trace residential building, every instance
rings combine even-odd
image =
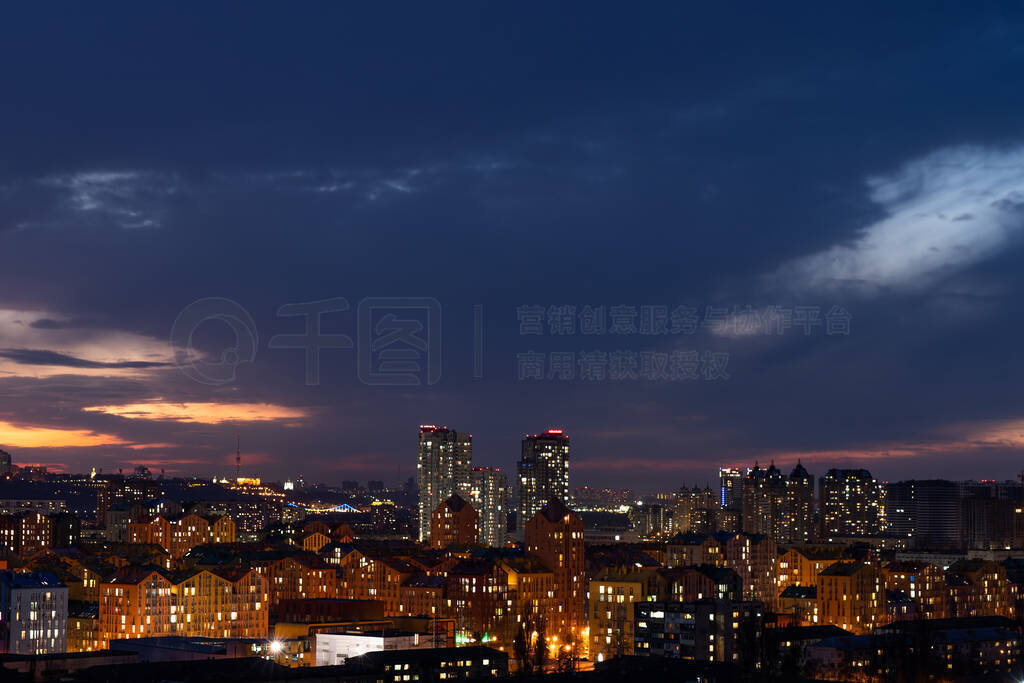
[[[866,562],[838,562],[820,572],[816,583],[819,623],[833,625],[856,634],[870,633],[874,627],[884,623],[886,614],[886,597],[882,573],[876,566]]]
[[[586,592],[584,569],[584,538],[582,521],[560,498],[553,496],[543,508],[525,525],[525,550],[527,555],[535,557],[554,574],[555,582],[554,592],[557,602],[558,611],[551,616],[554,623],[548,622],[548,632],[566,637],[577,637],[585,626]]]
[[[430,543],[434,548],[445,548],[455,545],[469,545],[476,544],[480,539],[479,522],[479,514],[470,503],[457,494],[452,494],[433,511],[431,521]]]
[[[33,655],[61,653],[67,651],[68,601],[68,589],[55,575],[46,572],[17,573],[0,570],[0,652],[16,655]]]
[[[864,469],[831,469],[820,481],[820,537],[825,540],[834,536],[867,536],[880,534],[886,530],[885,486]]]
[[[430,533],[432,512],[446,499],[454,493],[470,498],[472,459],[472,435],[443,427],[425,425],[420,427],[419,434],[417,470],[417,484],[419,493],[418,516],[419,542],[428,542]]]
[[[469,501],[479,514],[479,543],[484,546],[501,547],[505,545],[506,540],[509,512],[507,508],[508,490],[507,477],[498,468],[482,467],[473,467],[470,474],[471,482]]]
[[[759,602],[724,600],[710,598],[691,602],[643,602],[635,604],[634,631],[635,651],[638,655],[733,663],[753,667],[757,657],[756,648],[763,632],[764,608]]]
[[[516,513],[516,525],[518,537],[522,539],[526,524],[553,498],[558,498],[566,505],[570,505],[569,482],[569,464],[570,442],[569,436],[559,429],[549,429],[545,432],[526,436],[522,442],[521,457],[517,465],[519,501]]]

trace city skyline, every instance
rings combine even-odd
[[[85,683],[191,681],[700,681],[710,683],[1024,681],[1024,43],[1024,4],[568,2],[55,3],[2,6],[0,14],[0,438],[0,678]]]

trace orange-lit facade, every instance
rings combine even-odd
[[[647,568],[624,571],[617,568],[606,568],[590,581],[589,619],[590,655],[600,660],[634,653],[634,603],[653,601],[663,598],[665,586],[656,568]]]
[[[121,638],[139,638],[175,635],[177,618],[172,585],[168,578],[158,571],[129,567],[117,571],[100,585],[99,617],[100,637],[103,649],[109,647],[111,641]]]
[[[266,638],[268,634],[268,583],[266,578],[255,570],[229,567],[193,572],[176,580],[172,587],[175,600],[175,619],[179,635],[218,638]]]
[[[206,517],[209,529],[209,543],[235,543],[237,538],[237,526],[233,519],[227,515],[221,515],[217,517]]]
[[[584,568],[584,524],[559,498],[552,497],[546,506],[526,523],[524,534],[526,555],[536,558],[554,574],[557,611],[549,617],[548,632],[561,635],[563,639],[572,634],[579,634],[586,625],[586,592]]]
[[[861,562],[843,562],[834,564],[821,572],[818,577],[817,593],[819,624],[834,625],[857,634],[868,634],[874,627],[884,623],[886,616],[886,601],[884,579],[881,571],[872,564]]]
[[[436,548],[444,548],[455,545],[467,545],[479,543],[479,514],[470,503],[457,494],[453,494],[439,505],[431,514],[431,523],[430,544]]]
[[[1005,567],[996,562],[979,559],[966,559],[957,561],[948,568],[946,579],[950,592],[950,612],[953,617],[1002,616],[1011,618],[1015,616],[1016,608],[1013,584],[1008,580]]]
[[[812,587],[817,585],[817,578],[821,571],[844,559],[844,550],[840,548],[814,548],[792,547],[781,554],[778,559],[777,569],[778,581],[778,589],[780,593],[788,587],[794,585]]]
[[[678,534],[668,541],[666,552],[665,566],[670,568],[692,566],[706,564],[721,566],[724,561],[721,545],[711,534],[701,534],[689,533],[687,534]]]
[[[482,637],[485,633],[500,640],[511,640],[511,625],[514,621],[509,612],[507,589],[508,585],[507,575],[500,564],[484,560],[466,560],[453,567],[449,573],[447,582],[448,592],[443,615],[455,618],[461,635],[468,638]]]
[[[286,599],[338,598],[338,584],[335,569],[329,566],[316,556],[287,556],[256,569],[268,579],[269,604],[273,607],[280,601]]]
[[[310,533],[303,537],[302,542],[303,551],[317,553],[325,546],[331,543],[331,538],[327,535],[318,531],[319,532]]]
[[[347,599],[376,600],[384,602],[384,613],[389,616],[399,615],[405,613],[401,589],[403,583],[415,573],[413,567],[403,560],[393,557],[374,557],[355,550],[342,559],[339,572],[340,580],[337,590],[338,597]]]
[[[0,546],[23,557],[53,547],[53,521],[51,517],[36,511],[27,511],[22,513],[13,515],[0,515]]]
[[[67,639],[68,652],[90,652],[102,649],[102,641],[98,614],[68,613]]]
[[[515,617],[517,625],[522,619],[523,615],[530,614],[546,615],[557,612],[558,602],[555,593],[555,574],[535,558],[524,557],[501,560],[501,566],[507,578],[507,598],[510,611]]]
[[[926,619],[949,618],[949,592],[946,587],[943,570],[939,567],[929,563],[908,561],[892,563],[882,568],[886,590],[902,591],[916,603],[917,614]]]

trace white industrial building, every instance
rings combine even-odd
[[[434,647],[431,636],[394,630],[365,632],[350,632],[337,634],[329,633],[316,633],[315,639],[316,666],[341,665],[350,657],[355,657],[369,652],[393,650],[428,649]]]

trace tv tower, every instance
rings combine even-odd
[[[240,432],[236,432],[236,482],[240,477]]]

